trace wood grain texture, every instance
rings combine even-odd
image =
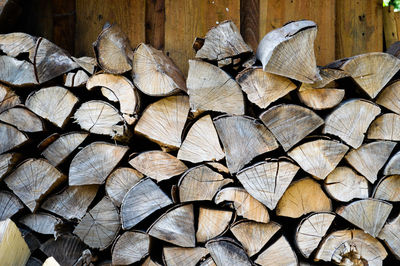
[[[240,26],[241,34],[245,42],[255,51],[256,51],[258,45],[259,37],[259,32],[260,12],[259,10],[260,0],[240,0]]]
[[[127,35],[133,48],[140,42],[145,42],[145,0],[138,0],[134,1],[126,0],[76,0],[76,25],[75,54],[78,56],[94,56],[91,44],[95,41],[103,26],[106,22],[113,23],[118,23],[122,29]]]
[[[183,73],[187,76],[188,64],[188,59],[196,57],[191,45],[196,37],[204,37],[208,30],[212,27],[225,20],[232,20],[239,29],[240,25],[240,0],[166,0],[165,5],[165,14],[166,18],[165,25],[165,51],[174,61]]]
[[[316,22],[318,26],[318,32],[314,47],[318,66],[319,65],[324,65],[334,60],[335,56],[335,0],[327,0],[323,1],[315,0],[260,0],[260,6],[259,39],[261,40],[265,34],[274,29],[282,26],[286,23],[290,21],[305,19],[311,20]]]
[[[146,43],[150,43],[156,49],[160,50],[164,48],[164,44],[165,26],[164,28],[165,20],[165,0],[146,0],[145,28],[145,35]]]
[[[336,50],[335,55],[337,59],[351,56],[363,53],[382,51],[383,47],[382,1],[378,0],[364,0],[354,1],[336,0]]]

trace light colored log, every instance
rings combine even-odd
[[[224,233],[228,228],[230,221],[231,223],[233,212],[229,211],[214,209],[200,207],[199,210],[196,237],[197,242],[205,242]]]
[[[21,103],[21,101],[18,95],[12,90],[6,86],[2,84],[0,84],[0,112],[4,112],[3,111],[13,107]]]
[[[378,236],[379,239],[384,240],[385,243],[390,250],[399,261],[400,257],[400,238],[398,237],[400,234],[400,213],[396,218],[389,222],[387,222],[380,232]]]
[[[343,99],[345,95],[345,90],[333,88],[310,88],[304,89],[303,84],[297,92],[299,98],[302,103],[311,108],[315,110],[322,110],[332,108],[338,105]]]
[[[4,56],[0,56],[0,65],[2,69],[0,72],[0,80],[8,85],[13,86],[30,86],[38,83],[35,76],[33,64],[29,63],[30,62],[15,59],[15,58],[3,55]]]
[[[41,234],[52,235],[56,234],[55,233],[55,226],[61,222],[61,220],[54,216],[46,213],[42,213],[38,212],[33,214],[28,214],[24,216],[19,219],[19,222],[25,225],[34,231]]]
[[[182,265],[189,266],[193,266],[197,265],[198,262],[209,253],[207,249],[202,247],[189,248],[173,247],[164,247],[163,250],[163,258],[165,265],[170,266],[177,266]]]
[[[0,139],[2,140],[0,143],[0,154],[8,151],[14,148],[18,147],[22,145],[28,141],[28,136],[23,133],[14,127],[10,125],[3,123],[0,122]]]
[[[400,114],[400,81],[394,81],[394,82],[390,84],[385,88],[382,91],[378,96],[376,100],[376,103],[387,108],[392,111],[398,114]]]
[[[18,162],[22,156],[22,154],[13,152],[9,153],[0,154],[0,180],[10,172],[15,166]]]
[[[19,130],[25,132],[39,132],[44,131],[44,127],[42,122],[40,118],[35,114],[27,109],[21,106],[16,106],[6,110],[0,113],[0,121],[7,123],[14,126]]]
[[[137,262],[148,255],[150,251],[150,236],[142,232],[138,231],[129,231],[124,233],[119,237],[117,239],[112,249],[112,265],[129,265],[133,263]]]
[[[33,63],[33,59],[37,38],[28,34],[20,32],[13,32],[15,33],[1,34],[0,37],[0,49],[7,55],[12,57],[16,57],[23,53],[29,53],[29,57]]]
[[[71,58],[83,69],[90,74],[93,74],[96,67],[97,67],[97,63],[95,58],[86,56],[85,56],[77,58],[73,57]]]
[[[371,124],[368,130],[367,139],[383,140],[396,141],[400,141],[400,115],[392,113],[386,113],[376,118]]]
[[[0,221],[0,260],[3,265],[13,265],[17,266],[20,265],[24,265],[28,260],[31,253],[28,247],[19,230],[13,221],[9,219],[5,219],[7,220]]]
[[[255,261],[257,263],[261,265],[298,265],[298,260],[296,255],[289,243],[283,235],[278,240],[259,255]]]
[[[213,259],[217,265],[229,265],[233,262],[235,262],[235,266],[248,266],[253,265],[246,253],[240,245],[230,238],[223,237],[221,238],[217,238],[210,241],[206,243],[206,247],[209,251]]]
[[[391,175],[393,176],[389,176],[382,178],[376,186],[374,190],[373,195],[374,198],[383,200],[387,201],[396,202],[400,201],[400,176],[398,175]]]
[[[71,72],[67,73],[64,77],[64,86],[67,87],[75,88],[84,86],[87,82],[89,78],[85,71],[81,70],[79,70],[75,73]]]
[[[383,172],[384,175],[400,175],[400,152],[398,152],[392,156],[386,165]]]
[[[2,221],[12,217],[13,215],[17,213],[24,208],[24,207],[20,200],[13,193],[6,191],[0,191],[0,221]]]

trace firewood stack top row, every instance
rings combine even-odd
[[[268,33],[254,52],[244,41],[236,26],[228,20],[211,29],[204,38],[196,38],[193,45],[196,55],[189,63],[187,78],[167,55],[145,43],[133,49],[118,25],[106,25],[93,44],[95,57],[74,57],[48,40],[21,33],[0,34],[0,221],[0,260],[3,265],[236,265],[308,265],[333,263],[340,265],[371,265],[396,264],[400,258],[400,152],[397,144],[400,140],[400,92],[398,46],[393,46],[390,53],[377,52],[341,59],[323,67],[317,66],[313,49],[318,26],[312,21],[303,20],[289,23]]]

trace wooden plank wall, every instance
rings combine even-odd
[[[319,28],[315,48],[318,64],[323,65],[340,58],[373,51],[382,51],[389,45],[400,38],[400,15],[387,8],[382,9],[382,0],[191,0],[38,0],[27,1],[25,9],[18,24],[10,29],[28,32],[37,35],[41,35],[48,38],[77,56],[92,55],[92,44],[106,22],[120,24],[129,37],[132,47],[141,42],[149,43],[169,54],[182,70],[187,73],[187,59],[194,57],[192,42],[196,36],[203,37],[209,29],[225,19],[232,19],[241,31],[244,38],[254,50],[258,43],[267,32],[291,20],[308,19],[316,21]]]

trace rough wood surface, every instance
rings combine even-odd
[[[128,231],[121,235],[116,241],[113,247],[112,258],[112,263],[116,265],[128,265],[139,261],[145,257],[149,254],[150,244],[150,236],[142,232],[138,231]]]
[[[0,191],[0,207],[1,205],[0,212],[0,221],[2,221],[12,217],[13,215],[17,213],[24,208],[23,204],[22,203],[17,196],[16,196],[10,192],[6,191]]]
[[[234,241],[228,238],[216,238],[206,243],[206,247],[209,251],[213,259],[217,265],[229,265],[234,260],[236,265],[241,266],[252,265],[252,264],[248,256],[245,252],[241,246]]]
[[[220,210],[200,207],[199,212],[198,224],[198,228],[196,234],[196,242],[205,242],[222,234],[227,230],[232,218],[233,213],[230,211]]]
[[[389,222],[384,225],[378,236],[378,238],[384,240],[386,245],[390,250],[396,257],[398,259],[400,259],[400,241],[398,237],[400,230],[400,216],[399,214],[396,218]]]
[[[165,247],[163,250],[163,258],[164,262],[167,266],[180,265],[194,266],[204,257],[209,253],[207,249],[202,247],[189,248],[173,247]]]
[[[400,201],[400,176],[398,175],[391,175],[393,176],[388,176],[384,178],[382,178],[376,186],[374,190],[373,195],[374,198],[393,202]]]
[[[31,253],[29,249],[18,228],[12,220],[8,219],[0,221],[0,261],[5,265],[24,265],[28,260]]]
[[[280,264],[287,265],[298,265],[298,261],[297,257],[289,243],[285,237],[281,236],[278,240],[259,255],[255,261],[257,263],[263,265],[269,265],[274,264],[278,260]]]

